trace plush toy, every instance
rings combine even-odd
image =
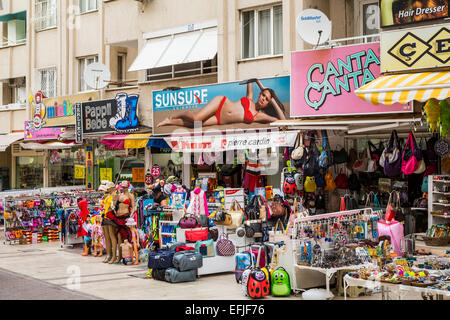
[[[437,132],[439,119],[441,115],[441,106],[437,100],[433,98],[428,101],[427,102],[424,107],[424,114],[425,112],[428,127],[430,132]]]

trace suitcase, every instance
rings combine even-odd
[[[248,278],[245,282],[246,282],[246,292],[245,290],[246,295],[253,299],[265,298],[270,292],[270,286],[269,281],[264,271],[259,268],[261,258],[263,255],[263,246],[260,246],[258,250],[257,257],[256,265],[251,266],[245,271],[245,275],[249,269]],[[244,276],[247,277],[247,275]]]
[[[161,281],[165,281],[165,271],[168,269],[153,269],[152,272],[152,277],[153,279]]]
[[[191,282],[196,280],[196,270],[180,271],[175,268],[168,268],[165,272],[165,279],[167,282],[174,283],[187,282]]]
[[[173,263],[172,261],[175,253],[174,251],[166,250],[159,250],[161,251],[154,252],[150,252],[148,258],[148,268],[151,269],[165,269],[173,267]]]
[[[237,283],[240,283],[242,279],[242,275],[245,269],[251,266],[253,262],[250,260],[255,258],[254,257],[250,252],[246,251],[236,254],[235,259],[235,278]]]
[[[187,251],[182,251],[175,253],[174,257],[173,258],[173,263],[174,267],[178,269],[179,271],[183,271],[194,270],[202,267],[203,265],[203,258],[201,254],[191,250]]]

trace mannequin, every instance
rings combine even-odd
[[[113,206],[116,210],[115,217],[113,221],[118,225],[117,238],[119,246],[119,254],[116,263],[120,263],[122,259],[122,246],[120,246],[124,240],[130,238],[130,233],[129,229],[126,225],[126,221],[134,210],[135,204],[135,199],[133,194],[129,192],[130,185],[129,181],[124,180],[121,184],[122,189],[122,193],[116,192],[113,197]]]
[[[113,222],[114,216],[112,204],[112,200],[115,187],[115,183],[105,181],[104,185],[102,180],[102,184],[99,189],[105,191],[105,194],[102,200],[102,224],[103,234],[105,239],[106,253],[107,253],[106,257],[103,261],[103,263],[108,263],[112,264],[117,258],[117,225]]]
[[[123,253],[123,257],[121,260],[121,262],[125,265],[131,264],[132,262],[132,258],[131,254],[132,250],[132,246],[128,241],[128,239],[125,239],[123,243],[121,244],[120,245],[121,252]]]
[[[152,189],[153,190],[154,200],[155,204],[159,204],[162,206],[166,206],[167,204],[167,200],[165,195],[164,194],[164,188],[165,182],[166,181],[157,179],[155,184]]]
[[[94,257],[99,256],[100,258],[103,254],[103,249],[105,246],[105,242],[104,237],[103,230],[101,225],[102,219],[101,215],[96,215],[95,218],[95,223],[92,227],[92,238],[94,249]],[[97,253],[97,248],[99,251],[98,255]]]
[[[139,257],[138,250],[140,245],[139,240],[139,234],[136,228],[136,223],[134,219],[130,217],[127,221],[126,225],[130,228],[131,235],[132,255],[132,262],[135,266],[139,264]]]

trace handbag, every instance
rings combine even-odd
[[[339,164],[346,163],[348,160],[348,155],[346,150],[342,147],[339,151],[331,151],[333,160],[333,164]],[[336,146],[339,147],[339,145]]]
[[[385,219],[386,222],[389,223],[395,219],[395,212],[392,201],[392,192],[389,197],[388,203],[386,208]]]
[[[299,133],[297,137],[294,149],[291,154],[291,159],[295,160],[299,160],[302,159],[304,152],[303,142],[303,138],[302,134]]]
[[[368,171],[369,153],[368,147],[361,152],[360,156],[355,162],[353,166],[353,170],[360,172],[366,172]]]
[[[290,174],[286,174],[285,177],[283,185],[283,190],[284,194],[295,194],[298,190],[294,176],[292,173],[288,173]]]
[[[186,241],[193,242],[199,241],[203,241],[208,240],[208,229],[202,227],[202,228],[194,230],[192,229],[189,230],[189,229],[185,231]]]
[[[232,224],[232,219],[230,214],[222,210],[218,211],[217,211],[214,218],[215,219],[214,222],[215,225],[222,225],[227,226]]]
[[[310,146],[309,146],[306,159],[303,165],[303,172],[305,176],[314,176],[319,170],[319,166],[318,162],[319,152],[314,142],[312,141]]]
[[[427,176],[425,177],[424,177],[422,182],[421,189],[422,192],[428,193],[428,176]]]
[[[356,150],[354,148],[350,148],[348,155],[348,160],[346,166],[349,170],[352,170],[353,168],[353,166],[357,159],[358,158]]]
[[[419,167],[419,162],[422,158],[421,153],[420,155],[420,150],[417,146],[415,139],[411,131],[410,132],[405,146],[402,155],[402,161],[401,170],[405,175],[409,175],[414,173],[414,171]]]
[[[420,174],[424,173],[426,169],[426,165],[424,159],[420,160],[417,168],[414,172],[414,174]]]
[[[214,257],[215,255],[214,241],[211,238],[210,240],[196,241],[194,247],[196,252],[200,253],[202,256],[203,257]]]
[[[245,207],[244,212],[247,220],[252,220],[259,219],[259,216],[260,212],[259,207],[256,195],[255,197],[254,195],[249,204]]]
[[[385,175],[389,177],[393,177],[398,175],[402,172],[401,167],[402,169],[402,159],[400,155],[401,154],[400,143],[396,130],[393,130],[387,146],[383,152],[382,156],[380,158],[379,165],[383,166]]]
[[[287,211],[285,207],[283,205],[282,200],[283,199],[279,196],[273,199],[270,204],[271,214],[272,218],[280,218],[285,216]]]
[[[178,224],[181,229],[190,229],[195,228],[198,226],[198,222],[196,218],[192,216],[183,216],[179,221],[179,223]]]
[[[361,185],[358,178],[357,174],[353,173],[349,175],[348,182],[348,187],[350,191],[358,191],[361,189]]]
[[[338,175],[335,180],[336,188],[339,189],[348,189],[348,177],[344,174],[342,173],[342,169]]]
[[[208,228],[208,240],[212,239],[214,242],[218,240],[219,234],[219,233],[218,229],[214,229],[210,228],[209,230]]]
[[[235,246],[234,245],[232,241],[225,237],[225,234],[222,233],[219,239],[216,244],[216,251],[218,256],[234,256],[236,252]]]
[[[381,192],[389,192],[390,194],[392,187],[392,180],[388,178],[379,178],[378,183],[378,190]]]
[[[320,172],[318,173],[314,176],[317,188],[324,188],[326,185],[326,183],[322,174]]]
[[[275,225],[273,231],[269,231],[269,242],[286,242],[288,239],[289,241],[289,236],[287,235],[283,224],[279,218]],[[278,230],[278,228],[281,224],[281,230]]]
[[[328,168],[330,163],[329,158],[330,149],[329,148],[327,132],[326,130],[322,130],[322,148],[323,150],[319,157],[318,162],[320,168]]]
[[[208,227],[209,225],[209,220],[208,216],[204,215],[206,214],[202,214],[198,216],[197,215],[197,220],[198,224],[204,227]]]
[[[331,172],[331,168],[330,167],[327,173],[326,173],[324,178],[326,183],[324,190],[327,191],[331,191],[335,189],[336,189],[336,185]]]
[[[263,236],[262,231],[262,220],[258,219],[254,219],[256,220],[247,220],[244,222],[245,228],[245,233],[246,237],[251,238],[255,237],[256,238],[261,237]]]
[[[235,199],[232,203],[228,212],[231,217],[232,221],[231,225],[227,225],[227,228],[231,229],[235,229],[241,226],[243,222],[244,218],[244,213],[238,201]]]

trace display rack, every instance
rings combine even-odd
[[[450,215],[448,213],[450,206],[450,175],[429,175],[428,178],[428,228],[435,224],[445,224],[450,222]],[[449,201],[447,203],[442,203],[438,201],[443,200]],[[436,212],[442,213],[437,215]]]

